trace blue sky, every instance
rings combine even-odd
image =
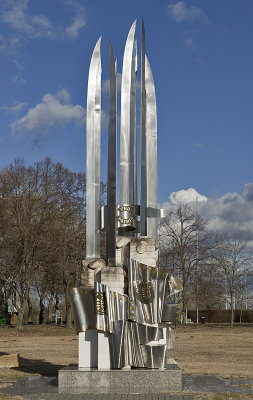
[[[253,26],[252,22],[253,0],[218,0],[172,1],[130,0],[126,2],[113,0],[102,1],[66,0],[1,0],[0,5],[0,142],[1,148],[0,169],[6,166],[20,155],[28,163],[42,159],[48,155],[55,161],[59,161],[72,170],[85,171],[85,116],[87,82],[90,59],[96,41],[102,34],[102,50],[103,86],[102,107],[104,111],[102,139],[103,149],[103,176],[105,180],[106,115],[108,107],[108,38],[112,41],[120,74],[126,37],[133,21],[137,18],[137,35],[139,53],[141,45],[141,17],[144,17],[146,32],[146,50],[154,76],[157,99],[158,123],[158,142],[159,202],[166,202],[171,193],[193,188],[207,198],[222,198],[229,193],[235,193],[241,196],[247,184],[252,183],[253,113],[253,55],[252,48]]]

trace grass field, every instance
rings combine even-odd
[[[187,325],[178,325],[174,349],[169,351],[169,357],[173,357],[179,364],[185,374],[215,374],[225,378],[244,378],[253,379],[253,325],[235,325],[232,330],[228,325],[209,324],[201,325],[191,324]],[[0,354],[20,353],[21,366],[17,369],[0,368],[0,379],[17,379],[30,374],[38,373],[44,375],[57,375],[58,370],[64,366],[73,363],[77,363],[78,351],[78,340],[74,330],[58,326],[26,326],[20,331],[10,327],[0,327]],[[202,398],[209,398],[213,400],[246,399],[253,398],[249,395],[231,395],[230,397],[226,394],[220,396],[203,394]],[[6,397],[0,394],[0,400],[14,399],[14,397]]]

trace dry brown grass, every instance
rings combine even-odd
[[[169,357],[173,357],[180,365],[184,374],[216,374],[222,377],[244,378],[253,379],[253,325],[243,326],[236,325],[232,330],[228,325],[214,325],[216,324],[196,325],[191,324],[186,326],[179,325],[177,331],[177,336],[174,349],[169,352]],[[46,375],[56,375],[58,370],[65,365],[77,363],[78,351],[77,335],[74,330],[67,329],[63,327],[55,326],[27,326],[21,331],[8,327],[0,328],[0,353],[19,353],[21,358],[21,368],[16,370],[12,369],[0,369],[0,378],[15,378],[20,377],[25,373],[38,373]]]
[[[185,374],[216,374],[224,378],[244,378],[253,379],[253,325],[243,325],[245,326],[236,325],[231,329],[229,325],[220,325],[214,324],[198,325],[188,324],[187,326],[179,325],[177,331],[177,335],[174,348],[169,353],[170,357],[173,357],[179,364]]]

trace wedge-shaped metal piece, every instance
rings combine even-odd
[[[115,61],[111,42],[109,40],[109,67],[110,89],[109,117],[108,136],[108,151],[107,182],[107,224],[106,247],[106,258],[110,266],[115,266],[116,238],[116,169],[117,133],[117,89],[116,74],[117,74]]]
[[[136,93],[136,51],[135,36],[136,22],[135,20],[130,29],[126,42],[123,61],[121,92],[121,118],[120,141],[120,170],[119,193],[119,202],[120,206],[127,206],[131,207],[135,205],[136,181],[135,175],[136,168],[135,161],[136,153]],[[135,228],[135,218],[124,218],[125,222],[121,220],[121,228],[123,229],[130,230]]]
[[[101,38],[99,38],[93,52],[90,65],[88,81],[87,99],[86,122],[86,176],[87,182],[86,205],[86,258],[100,258],[100,163],[101,141],[101,59],[100,52]]]
[[[157,209],[157,120],[156,99],[154,81],[150,65],[147,56],[145,56],[145,82],[146,104],[146,117],[145,121],[146,137],[145,136],[146,144],[146,213]],[[157,239],[157,216],[152,216],[147,218],[146,223],[146,232],[148,237],[155,239]]]

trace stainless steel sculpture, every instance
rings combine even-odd
[[[158,219],[166,215],[166,210],[158,210],[157,203],[157,121],[155,88],[151,68],[145,52],[145,28],[142,20],[141,75],[140,157],[140,206],[137,199],[137,144],[136,111],[137,43],[135,37],[136,21],[133,22],[127,38],[123,61],[121,91],[121,104],[119,204],[116,204],[117,116],[117,70],[111,43],[109,41],[109,61],[110,95],[108,137],[107,206],[100,210],[100,166],[101,80],[100,38],[95,47],[90,64],[87,99],[87,150],[87,213],[86,258],[83,264],[81,288],[72,288],[71,296],[76,328],[80,335],[91,330],[103,341],[103,351],[106,347],[109,368],[122,368],[128,366],[144,368],[166,368],[166,351],[173,347],[175,336],[175,324],[180,320],[181,306],[172,302],[172,296],[182,289],[181,281],[156,267],[158,249],[157,236]],[[100,233],[101,229],[106,229],[106,259],[102,261],[100,254]]]
[[[87,96],[86,127],[86,168],[87,188],[86,225],[86,258],[100,258],[100,159],[101,137],[101,60],[100,51],[101,39],[100,37],[96,44],[91,60],[89,72]]]

